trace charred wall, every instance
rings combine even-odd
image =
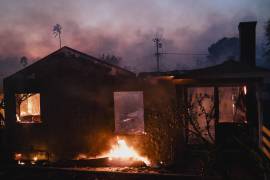
[[[182,129],[177,115],[176,94],[174,85],[167,81],[147,80],[129,76],[115,75],[111,74],[109,69],[93,65],[81,64],[71,59],[65,58],[64,64],[62,61],[47,61],[45,65],[49,68],[44,69],[44,64],[39,66],[31,67],[28,71],[20,73],[15,77],[5,79],[4,83],[6,106],[8,150],[11,158],[14,152],[34,151],[40,150],[49,152],[51,160],[64,159],[72,159],[80,153],[84,153],[90,156],[98,156],[109,150],[116,137],[118,136],[122,137],[142,155],[149,157],[152,161],[157,162],[162,161],[168,163],[175,161],[181,150],[180,146],[183,144]],[[143,91],[144,95],[144,108],[145,134],[137,135],[114,134],[114,108],[113,91]],[[21,92],[40,92],[41,114],[42,123],[36,124],[21,124],[16,122],[16,107],[14,94]]]
[[[8,151],[12,153],[18,151],[27,151],[42,150],[52,152],[56,157],[67,158],[74,156],[75,152],[87,151],[91,151],[91,140],[96,146],[98,143],[93,135],[97,131],[101,132],[113,129],[113,102],[112,93],[119,83],[119,79],[124,80],[127,78],[132,78],[132,76],[119,76],[110,74],[110,69],[95,65],[69,59],[64,56],[58,56],[59,60],[57,61],[48,60],[41,65],[36,65],[29,68],[22,72],[18,72],[15,76],[6,78],[4,82],[5,93],[7,126]],[[16,122],[16,110],[15,93],[25,93],[27,92],[35,92],[40,93],[41,97],[40,102],[42,123],[36,124],[21,124]],[[102,148],[92,148],[96,150]],[[103,137],[102,133],[99,137]]]
[[[177,162],[181,158],[183,151],[184,145],[183,128],[179,114],[180,114],[180,110],[178,104],[177,94],[178,94],[174,85],[171,81],[161,80],[157,82],[150,81],[146,83],[144,88],[145,98],[145,117],[148,147],[153,159],[157,161],[161,161],[169,164]]]
[[[146,156],[151,160],[153,164],[160,163],[169,164],[176,163],[183,158],[184,143],[183,128],[179,114],[180,113],[178,104],[177,103],[177,92],[175,86],[171,81],[163,80],[159,80],[156,78],[145,79],[141,78],[143,79],[139,79],[138,86],[133,90],[143,91],[144,95],[144,114],[145,130],[145,134],[139,135],[122,135],[132,147],[136,147],[141,154],[142,155]]]

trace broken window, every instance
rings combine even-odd
[[[40,115],[40,94],[38,93],[26,93],[22,94],[16,94],[16,114],[17,122],[20,123],[39,123],[41,122]]]
[[[246,112],[246,86],[239,87],[235,86],[236,87],[220,87],[218,88],[219,92],[219,123],[228,122],[243,123],[247,123]]]
[[[215,130],[214,107],[214,88],[212,87],[195,87],[193,88],[188,88],[188,97],[187,118],[188,122],[187,126],[188,143],[191,144],[210,143],[214,143],[215,137]]]
[[[131,91],[127,92],[114,92],[114,99],[115,121],[115,133],[133,134],[137,134],[144,133],[144,113],[143,96],[143,92],[139,91]]]

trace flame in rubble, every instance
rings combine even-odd
[[[148,167],[150,164],[150,160],[149,162],[148,158],[140,156],[133,148],[128,146],[125,141],[126,140],[120,139],[118,139],[116,145],[113,145],[112,149],[110,151],[107,156],[108,156],[110,160],[117,159],[126,160],[141,161],[145,163]]]

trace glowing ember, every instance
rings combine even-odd
[[[18,165],[24,165],[26,164],[22,161],[18,161],[18,163],[17,161]]]
[[[244,91],[245,96],[247,93],[247,87],[245,86],[243,87]]]
[[[33,161],[37,161],[38,159],[37,155],[36,157],[35,155],[33,158]]]
[[[22,158],[22,154],[20,153],[15,153],[15,158],[13,159],[17,160],[21,160]]]
[[[134,161],[141,161],[145,163],[148,167],[150,165],[150,161],[145,157],[140,156],[132,147],[128,147],[128,146],[125,141],[126,140],[120,139],[118,139],[116,145],[114,145],[107,156],[109,157],[109,160],[117,159],[129,161],[131,160]]]
[[[89,159],[87,155],[85,154],[80,153],[74,158],[77,160]]]

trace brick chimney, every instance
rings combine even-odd
[[[257,22],[256,21],[253,21],[249,22],[240,22],[238,27],[239,31],[240,47],[240,62],[246,63],[251,66],[256,66],[256,26]]]

